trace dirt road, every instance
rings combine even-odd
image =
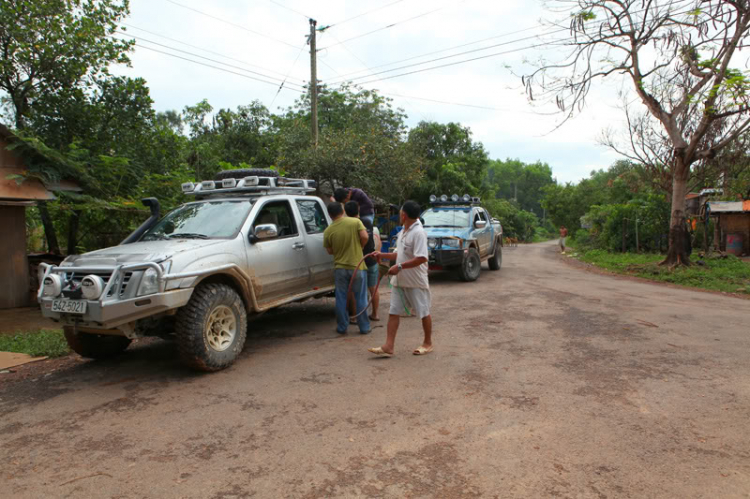
[[[502,272],[484,271],[478,283],[465,284],[446,274],[432,276],[436,352],[421,358],[409,353],[419,342],[418,323],[404,320],[394,359],[371,359],[365,348],[380,345],[385,333],[381,326],[369,337],[335,335],[331,301],[288,307],[254,322],[243,358],[230,370],[210,375],[189,374],[176,361],[173,346],[162,341],[136,347],[114,362],[80,362],[39,379],[0,382],[0,497],[179,497],[202,498],[287,497],[676,497],[750,497],[750,302],[732,297],[671,288],[586,272],[562,262],[550,244],[506,249]]]

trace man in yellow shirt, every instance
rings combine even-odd
[[[337,202],[332,202],[327,207],[329,215],[334,222],[324,231],[324,246],[330,255],[334,255],[335,273],[335,299],[337,326],[337,333],[346,334],[350,320],[347,308],[348,289],[352,276],[356,274],[352,290],[355,296],[356,310],[358,314],[357,322],[361,334],[368,334],[370,330],[370,322],[366,313],[362,312],[367,306],[367,286],[366,267],[363,261],[363,247],[367,244],[369,237],[365,227],[360,219],[356,218],[345,217],[343,206]]]

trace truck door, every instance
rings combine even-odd
[[[294,212],[288,200],[270,200],[260,205],[251,226],[254,230],[258,225],[273,224],[278,227],[278,237],[258,241],[249,248],[248,263],[257,281],[256,290],[258,301],[264,303],[302,293],[309,289],[310,276],[308,269],[307,245],[304,235],[300,232]]]
[[[310,288],[322,288],[334,286],[334,264],[332,255],[328,254],[323,245],[323,234],[329,223],[328,216],[321,200],[304,198],[295,200],[299,212],[307,243],[307,257],[311,279]]]
[[[485,212],[482,208],[478,208],[474,210],[472,226],[473,224],[472,238],[476,240],[479,246],[480,257],[484,258],[489,255],[491,248],[491,231],[490,222]],[[484,228],[477,228],[477,222],[481,222],[480,221],[485,223]]]

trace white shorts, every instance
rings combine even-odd
[[[429,289],[415,288],[404,288],[394,287],[392,290],[389,314],[403,316],[414,316],[420,319],[430,316],[431,298],[431,294]]]

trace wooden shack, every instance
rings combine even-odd
[[[722,251],[728,251],[727,245],[728,239],[736,240],[738,235],[741,240],[741,247],[740,254],[745,255],[750,254],[750,200],[743,201],[712,201],[708,203],[709,215],[717,219],[714,241],[717,248]],[[738,249],[736,245],[734,249]]]
[[[0,239],[0,309],[20,307],[29,305],[31,300],[29,291],[30,280],[26,246],[26,208],[40,201],[55,200],[54,190],[81,190],[73,183],[67,182],[63,185],[48,186],[36,178],[24,178],[27,168],[20,154],[8,149],[10,145],[17,142],[18,138],[7,127],[0,125],[0,225],[2,232]]]

